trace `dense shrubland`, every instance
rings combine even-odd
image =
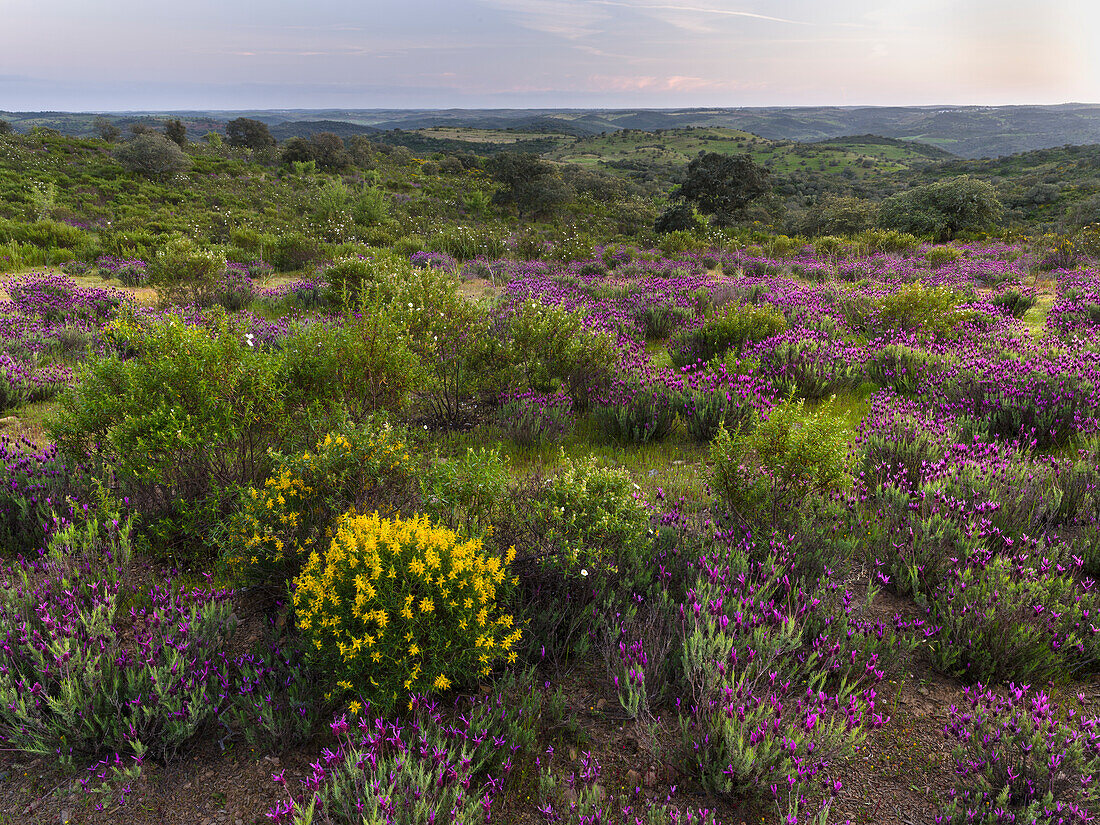
[[[0,137],[27,172],[0,177],[9,264],[67,263],[72,276],[39,270],[8,279],[0,316],[3,409],[46,422],[36,441],[5,440],[1,448],[0,733],[7,747],[79,765],[119,756],[101,778],[125,799],[145,758],[166,762],[203,736],[264,748],[324,749],[305,785],[283,780],[271,818],[291,822],[478,821],[507,814],[570,822],[713,822],[737,804],[780,820],[830,822],[841,802],[845,772],[876,731],[890,731],[899,681],[918,668],[968,686],[967,705],[952,709],[946,734],[959,743],[957,768],[935,803],[949,822],[1058,821],[1059,811],[1093,811],[1094,721],[1067,696],[1098,669],[1100,298],[1088,253],[1046,242],[939,245],[862,223],[815,240],[702,223],[657,237],[614,230],[623,215],[593,194],[529,203],[517,168],[490,164],[507,190],[503,197],[476,164],[424,164],[364,147],[309,141],[283,162],[244,124],[249,150],[187,145],[191,169],[167,183],[122,171],[103,141]],[[609,791],[558,686],[592,664],[620,706],[608,709],[715,811],[700,811],[683,792],[662,798]],[[246,651],[235,626],[246,602],[271,631]],[[581,186],[561,175],[558,195]]]

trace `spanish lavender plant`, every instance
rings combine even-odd
[[[217,712],[226,698],[228,675],[223,646],[234,627],[227,591],[155,585],[148,591],[146,605],[123,613],[122,601],[133,597],[124,589],[122,574],[131,561],[130,524],[93,519],[67,526],[52,537],[48,551],[39,559],[18,561],[3,574],[7,584],[0,592],[0,665],[0,735],[12,748],[67,759],[112,750],[168,758]]]
[[[1029,685],[1010,684],[1006,693],[995,692],[979,684],[965,691],[964,707],[952,706],[944,735],[959,742],[954,752],[955,772],[959,781],[935,822],[947,825],[1005,825],[1022,822],[1052,825],[1093,820],[1100,800],[1100,788],[1095,779],[1100,768],[1100,745],[1096,718],[1084,718],[1077,710],[1061,708],[1042,690],[1033,691]]]

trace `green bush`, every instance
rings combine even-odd
[[[931,644],[931,662],[941,672],[973,683],[1046,682],[1095,657],[1095,645],[1087,630],[1090,615],[1096,611],[1096,598],[1081,589],[1071,576],[1038,571],[1035,564],[1007,556],[998,556],[987,562],[976,562],[953,573],[950,581],[931,598],[930,621],[940,628]],[[1048,548],[1036,548],[1036,556],[1044,565],[1051,554]],[[1036,611],[1036,604],[1045,608],[1042,614]]]
[[[467,535],[475,535],[486,532],[495,520],[500,509],[508,479],[508,461],[496,449],[470,448],[463,455],[435,462],[421,478],[422,499],[425,512],[435,520]]]
[[[171,757],[219,710],[219,683],[228,676],[221,666],[226,645],[236,626],[227,595],[202,588],[182,588],[161,582],[149,590],[135,591],[125,578],[132,554],[129,522],[103,519],[70,525],[53,536],[43,556],[20,560],[5,574],[0,593],[0,628],[6,637],[22,636],[35,642],[6,646],[0,653],[0,733],[11,748],[43,756],[57,756],[63,761],[113,751],[140,757],[147,752],[161,761]],[[131,617],[124,634],[120,621],[129,600]]]
[[[170,315],[143,328],[123,318],[109,326],[109,339],[126,339],[129,357],[111,353],[91,356],[79,373],[76,385],[61,395],[58,415],[48,424],[49,432],[68,460],[77,463],[91,459],[93,470],[104,474],[126,497],[163,549],[192,554],[226,513],[235,485],[260,483],[271,465],[266,450],[300,435],[303,409],[289,407],[280,355],[248,346],[245,334],[225,317],[211,319],[211,330],[187,325],[182,319]]]
[[[327,409],[344,408],[354,421],[361,421],[379,411],[396,412],[404,408],[413,389],[421,384],[420,362],[410,349],[401,327],[387,313],[368,309],[358,314],[348,314],[332,322],[305,323],[292,329],[283,345],[287,383],[282,390],[287,402],[297,409],[321,402]]]
[[[895,254],[912,252],[919,248],[922,241],[914,235],[894,230],[868,229],[855,236],[854,240],[870,251],[889,254]]]
[[[963,254],[960,249],[950,246],[935,246],[926,253],[925,258],[929,265],[933,268],[938,268],[944,265],[957,262],[962,259]]]
[[[622,551],[645,543],[649,527],[649,511],[626,470],[600,466],[593,457],[583,461],[565,460],[562,466],[540,492],[538,510],[550,533],[549,545],[555,547],[555,556],[569,569],[593,565]]]
[[[636,313],[635,317],[641,327],[646,340],[661,340],[669,337],[673,331],[687,323],[693,318],[695,313],[691,308],[665,302],[659,303],[648,303]]]
[[[387,304],[395,299],[399,290],[408,278],[412,276],[413,270],[406,257],[390,250],[366,250],[366,254],[339,258],[322,272],[333,291],[347,307],[358,308],[360,304]]]
[[[226,269],[226,259],[223,253],[201,247],[189,238],[178,235],[172,237],[147,265],[148,283],[157,289],[158,301],[161,305],[196,304],[202,295],[214,292],[219,278]]]
[[[783,332],[787,325],[784,314],[770,303],[756,305],[731,302],[721,307],[699,327],[678,333],[669,343],[669,353],[674,365],[681,367],[700,361],[705,362],[732,350],[738,353],[747,342],[758,342]]]
[[[426,517],[390,520],[350,512],[337,525],[333,539],[325,551],[313,554],[293,584],[296,621],[310,659],[345,693],[357,692],[379,709],[387,710],[405,702],[411,693],[441,693],[453,687],[468,687],[489,674],[497,661],[516,662],[514,647],[521,635],[510,615],[503,613],[497,603],[507,584],[507,567],[515,553],[510,551],[503,559],[485,553],[479,540],[462,540],[451,530],[431,523]]]
[[[536,301],[529,301],[516,306],[508,318],[508,337],[517,387],[543,393],[563,391],[571,397],[577,410],[587,409],[592,394],[608,387],[621,357],[617,341],[607,333],[590,329],[584,323],[584,315]]]
[[[663,440],[671,431],[677,419],[677,406],[660,384],[631,386],[616,389],[609,398],[603,400],[595,406],[594,415],[597,429],[602,438],[611,442],[643,443]]]
[[[959,298],[955,293],[944,287],[932,287],[918,282],[904,286],[877,301],[878,308],[877,317],[879,324],[885,329],[917,330],[938,335],[949,333],[960,319],[957,309]]]
[[[998,294],[990,299],[991,304],[1002,308],[1014,318],[1022,318],[1037,302],[1036,296],[1032,293],[1023,293],[1019,290],[1012,288]]]
[[[510,363],[504,342],[493,331],[489,309],[459,294],[454,276],[437,270],[419,269],[410,272],[398,284],[388,313],[400,327],[423,368],[423,380],[418,394],[436,421],[451,427],[470,420],[474,403],[487,400],[494,402],[506,386]]]
[[[865,366],[870,380],[882,387],[888,387],[900,394],[911,395],[919,393],[926,388],[926,382],[933,371],[942,367],[942,360],[925,350],[898,344],[887,344],[875,353]]]
[[[321,254],[319,242],[298,232],[285,232],[273,237],[270,246],[265,246],[265,252],[269,261],[276,270],[282,272],[297,271],[305,268],[318,260]]]
[[[768,418],[752,426],[741,426],[732,433],[721,427],[710,449],[712,463],[711,486],[721,509],[730,513],[743,523],[757,523],[761,518],[779,523],[792,517],[811,495],[826,495],[840,491],[847,479],[847,433],[843,420],[833,414],[829,403],[807,412],[802,401],[788,402],[770,411]]]

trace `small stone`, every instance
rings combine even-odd
[[[574,747],[569,747],[569,757],[571,761],[575,761],[577,759],[578,755],[577,749]]]
[[[923,687],[921,687],[918,692],[923,696],[928,696],[929,692],[927,688]]]
[[[600,698],[597,702],[595,707],[597,711],[601,711],[605,708],[607,703],[606,699]]]
[[[628,788],[635,788],[641,785],[641,777],[638,771],[632,769],[627,771],[626,779]]]
[[[647,788],[651,788],[656,784],[657,780],[657,775],[655,770],[651,769],[646,772],[644,781]]]
[[[60,821],[61,825],[66,825],[70,822],[71,816],[71,812],[67,810],[63,810],[60,815]]]

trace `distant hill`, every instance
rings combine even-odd
[[[651,131],[692,127],[725,128],[749,132],[771,140],[814,142],[855,135],[874,135],[937,146],[963,158],[998,157],[1026,151],[1062,146],[1100,143],[1100,105],[1072,103],[1054,106],[788,107],[669,109],[470,109],[424,110],[368,109],[198,111],[113,113],[109,116],[128,123],[136,119],[180,117],[199,133],[203,130],[241,116],[263,120],[276,135],[306,134],[305,128],[342,134],[363,134],[363,130],[343,132],[330,124],[339,123],[385,131],[413,131],[438,127],[534,131],[580,137],[627,130]],[[36,126],[51,127],[66,134],[88,134],[95,115],[58,112],[0,112],[20,132]],[[293,124],[324,124],[324,129]]]
[[[295,137],[308,137],[318,133],[333,133],[345,139],[360,135],[371,135],[380,131],[374,127],[342,121],[328,120],[319,120],[315,121],[284,121],[276,125],[270,125],[269,129],[273,137],[280,141]]]

